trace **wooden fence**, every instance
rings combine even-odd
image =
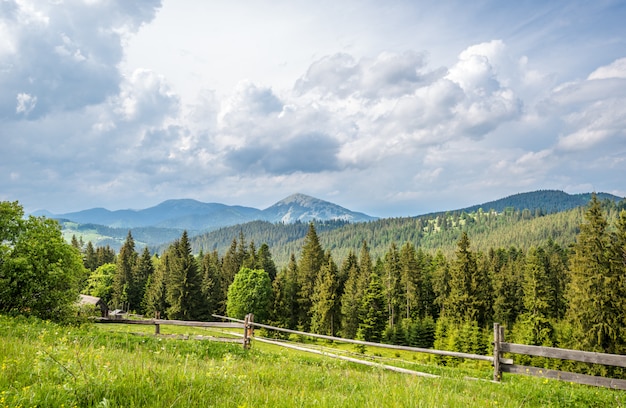
[[[277,327],[254,322],[252,314],[248,314],[243,320],[217,315],[212,316],[230,322],[206,322],[154,319],[140,320],[96,318],[96,323],[115,323],[149,325],[155,325],[155,334],[160,334],[160,325],[173,325],[182,326],[243,329],[242,344],[244,348],[249,348],[251,340],[254,335],[254,327],[262,328],[292,334],[358,345],[416,352],[444,356],[478,360],[491,362],[494,369],[493,380],[499,382],[502,378],[503,373],[520,374],[560,380],[582,384],[617,389],[626,390],[626,380],[588,375],[529,366],[515,365],[513,359],[504,357],[504,353],[533,356],[626,368],[626,355],[608,354],[556,348],[525,345],[505,342],[504,328],[497,323],[494,324],[493,356],[448,351],[370,342],[305,332]]]
[[[626,380],[581,374],[529,366],[525,366],[513,364],[511,360],[501,359],[502,353],[507,353],[558,359],[609,366],[626,367],[626,355],[618,355],[557,348],[525,345],[504,342],[504,328],[495,322],[494,327],[494,357],[496,362],[494,366],[494,380],[499,381],[503,373],[521,374],[560,380],[582,384],[617,389],[626,390]]]

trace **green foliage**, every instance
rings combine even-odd
[[[255,321],[260,322],[266,322],[269,315],[272,297],[272,288],[269,276],[264,270],[246,268],[242,268],[235,276],[234,280],[228,290],[228,299],[226,313],[231,317],[242,319],[249,313],[253,313]]]
[[[585,214],[585,221],[580,228],[580,233],[574,246],[574,253],[570,260],[571,281],[567,293],[569,304],[567,319],[572,326],[575,343],[571,346],[585,350],[612,353],[620,353],[624,351],[624,342],[623,330],[625,320],[624,295],[624,269],[618,268],[612,261],[615,256],[615,241],[608,231],[608,222],[600,203],[594,195]]]
[[[322,266],[317,278],[312,300],[311,315],[312,313],[311,324],[311,330],[315,333],[334,336],[338,330],[340,321],[339,310],[338,277],[337,267],[329,253],[327,259]]]
[[[113,291],[113,282],[116,271],[116,265],[111,263],[99,266],[95,271],[91,273],[87,281],[87,284],[83,292],[85,294],[101,298],[106,304],[110,304],[112,299]]]
[[[71,315],[73,307],[78,298],[79,286],[86,274],[79,251],[64,241],[59,225],[56,221],[44,218],[30,217],[26,220],[22,219],[23,211],[17,202],[0,202],[0,219],[2,223],[0,229],[0,311],[7,313],[31,314],[42,318],[62,320]]]
[[[378,273],[374,272],[370,275],[370,281],[367,289],[364,293],[360,308],[360,323],[356,334],[357,339],[374,342],[381,341],[388,318],[386,304],[386,299],[384,291],[384,286]]]
[[[168,269],[166,272],[166,287],[167,315],[169,319],[192,320],[198,319],[204,308],[204,300],[201,295],[201,277],[198,272],[198,266],[196,260],[192,254],[191,249],[186,231],[182,235],[180,240],[174,243],[171,248],[171,253],[168,259]]]

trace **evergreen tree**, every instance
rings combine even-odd
[[[202,319],[209,320],[212,314],[224,315],[226,308],[226,299],[222,298],[223,292],[220,285],[219,257],[216,250],[201,257],[201,295],[202,303],[200,313]]]
[[[450,291],[445,303],[445,307],[447,315],[457,322],[476,321],[480,327],[484,327],[487,321],[488,313],[491,306],[489,299],[491,290],[487,272],[483,268],[479,268],[476,258],[476,254],[470,251],[470,243],[467,235],[464,231],[457,245],[456,258],[453,266],[450,271]]]
[[[165,319],[168,306],[166,295],[166,284],[168,277],[168,273],[170,269],[170,259],[174,256],[173,251],[174,247],[170,246],[164,253],[157,265],[156,264],[154,274],[150,275],[146,284],[146,288],[142,305],[146,315],[155,316],[159,316]]]
[[[298,295],[299,311],[299,323],[306,332],[310,327],[310,319],[311,315],[312,299],[318,275],[324,260],[324,255],[313,221],[309,225],[309,229],[304,239],[301,256],[298,263],[298,283],[300,291]]]
[[[91,271],[95,271],[98,266],[96,252],[93,245],[91,241],[88,241],[86,246],[84,258],[84,265],[87,269]]]
[[[374,342],[379,342],[382,338],[388,318],[387,314],[386,299],[382,282],[378,273],[373,272],[370,277],[370,282],[361,302],[361,306],[360,313],[361,315],[359,327],[357,331],[357,338],[362,340]]]
[[[552,289],[549,282],[546,268],[547,262],[545,251],[541,247],[537,249],[531,248],[528,252],[524,269],[523,290],[523,298],[524,312],[520,317],[515,329],[524,333],[517,336],[516,339],[524,344],[551,346],[552,342],[553,329],[548,317],[553,309],[550,301],[552,300]]]
[[[450,265],[440,249],[436,254],[432,264],[433,272],[433,291],[435,298],[434,303],[439,309],[439,315],[443,315],[446,311],[446,303],[450,293]]]
[[[574,347],[584,350],[608,353],[620,353],[624,350],[621,332],[624,320],[623,294],[621,290],[623,277],[612,263],[612,249],[607,220],[602,210],[601,205],[594,194],[585,213],[585,221],[580,227],[580,232],[573,247],[574,252],[570,260],[571,279],[567,292],[569,306],[566,318],[573,328]]]
[[[202,295],[201,292],[201,282],[196,261],[192,254],[187,232],[184,231],[180,240],[173,244],[173,255],[169,263],[170,269],[168,273],[166,284],[166,298],[169,305],[167,312],[168,318],[172,319],[189,320],[195,320],[200,311]]]
[[[389,320],[389,326],[392,330],[398,321],[400,313],[399,310],[405,303],[404,298],[404,294],[401,287],[402,269],[400,262],[400,255],[395,243],[392,243],[388,252],[386,253],[384,261],[384,274],[383,279],[385,288],[385,292],[387,307],[387,313]]]
[[[296,329],[298,324],[298,296],[299,290],[297,281],[298,277],[298,269],[295,255],[291,254],[289,265],[278,273],[272,285],[273,291],[273,306],[271,316],[272,322],[279,327],[290,329]]]
[[[234,238],[228,250],[225,254],[222,261],[220,279],[220,286],[223,292],[222,297],[223,299],[227,299],[227,294],[228,288],[233,281],[235,276],[243,265],[245,251],[238,248],[244,243],[238,243],[237,239]]]
[[[411,243],[407,242],[403,246],[400,251],[401,284],[404,294],[404,317],[407,319],[423,315],[423,310],[421,310],[422,302],[421,296],[422,282],[422,274],[421,265],[418,264],[415,248]]]
[[[361,279],[359,265],[355,254],[351,251],[346,259],[345,259],[341,269],[343,275],[347,276],[341,296],[342,336],[351,339],[355,337],[359,325],[360,301],[363,297],[363,293],[359,293],[359,288],[358,283]]]
[[[108,245],[105,247],[96,247],[96,257],[97,261],[95,266],[98,267],[107,263],[116,263],[116,255],[114,250]]]
[[[133,268],[132,284],[128,294],[130,304],[135,305],[136,310],[139,314],[144,313],[143,306],[143,301],[148,280],[148,279],[154,272],[154,267],[151,255],[147,247],[145,247],[141,255]]]
[[[317,279],[312,299],[313,302],[312,307],[311,330],[315,333],[334,336],[337,331],[340,322],[339,313],[339,296],[337,292],[338,286],[338,274],[337,267],[329,252],[326,256],[326,260],[323,264]]]
[[[272,257],[269,247],[266,243],[263,243],[259,249],[257,255],[256,269],[261,269],[265,270],[272,281],[274,280],[277,274],[277,269]]]
[[[113,284],[113,294],[112,299],[114,307],[121,308],[124,310],[132,310],[132,308],[139,308],[141,304],[130,304],[130,300],[129,294],[134,290],[133,274],[133,270],[137,261],[138,255],[135,249],[135,242],[129,229],[125,243],[121,246],[116,265],[117,269]]]
[[[518,316],[521,313],[522,305],[519,299],[523,298],[522,285],[522,277],[520,271],[524,270],[523,261],[523,254],[513,247],[508,250],[503,249],[491,250],[489,254],[492,279],[494,292],[493,301],[493,305],[494,321],[502,324],[506,326],[512,327]]]

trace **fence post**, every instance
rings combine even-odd
[[[244,349],[248,349],[250,345],[250,340],[248,336],[250,314],[247,314],[244,319],[244,328],[243,343],[243,347]]]
[[[501,340],[502,342],[501,335],[501,327],[499,323],[494,323],[494,327],[493,332],[494,336],[493,347],[494,356],[493,365],[494,369],[493,380],[499,382],[501,379],[500,356],[501,355],[500,346]]]
[[[252,324],[254,321],[254,314],[250,313],[249,316],[248,325],[249,323],[248,332],[248,341],[250,342],[251,340],[254,336],[254,325]]]

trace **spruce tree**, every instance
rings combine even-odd
[[[201,261],[201,296],[202,300],[201,311],[201,318],[209,320],[212,314],[224,315],[226,308],[226,299],[223,298],[223,292],[220,286],[220,274],[219,257],[217,251],[213,251],[202,256]]]
[[[340,322],[339,315],[339,294],[337,293],[338,287],[338,274],[337,267],[329,252],[326,256],[326,260],[322,266],[317,279],[312,299],[312,306],[311,329],[314,333],[329,335],[334,336],[336,333]]]
[[[140,314],[144,313],[143,302],[148,279],[154,272],[154,266],[150,252],[146,246],[138,259],[132,271],[132,285],[130,286],[128,295],[130,304],[135,305],[135,310]]]
[[[275,279],[277,273],[277,269],[272,257],[269,247],[266,243],[263,243],[259,249],[257,255],[256,269],[261,269],[265,270],[272,281]]]
[[[399,309],[405,305],[404,297],[405,294],[401,288],[402,268],[400,261],[400,256],[396,244],[392,243],[389,250],[385,255],[384,264],[384,270],[383,283],[385,288],[385,292],[387,307],[387,314],[389,318],[389,326],[392,330],[398,321],[400,313]]]
[[[300,291],[298,295],[299,311],[299,323],[305,331],[310,328],[310,322],[312,302],[312,297],[314,292],[318,274],[324,261],[324,254],[313,222],[311,222],[307,233],[304,239],[301,256],[298,263],[298,282]]]
[[[374,342],[380,342],[387,323],[387,309],[386,300],[383,283],[378,273],[374,272],[370,276],[370,281],[367,289],[361,301],[360,314],[360,322],[356,337],[362,340]]]
[[[95,271],[95,269],[99,266],[97,262],[96,252],[93,245],[91,241],[88,241],[86,246],[84,258],[84,263],[85,267],[91,271]]]
[[[360,303],[363,293],[359,293],[359,287],[358,283],[361,279],[359,265],[356,257],[354,253],[350,252],[348,256],[342,265],[342,274],[347,276],[341,296],[342,336],[351,339],[355,337],[359,325]]]
[[[272,322],[279,327],[290,329],[296,329],[298,324],[298,297],[299,289],[297,280],[298,276],[297,262],[294,254],[291,254],[289,264],[277,274],[272,286],[273,292],[273,305],[272,312],[270,317]]]
[[[197,318],[202,297],[201,290],[201,283],[196,260],[192,255],[187,233],[188,232],[184,231],[180,240],[173,244],[173,254],[169,264],[168,279],[166,283],[166,298],[169,305],[167,312],[168,318],[183,320],[193,320]]]
[[[120,249],[116,264],[117,268],[113,284],[113,306],[125,310],[130,310],[140,307],[140,304],[130,304],[130,299],[129,294],[133,289],[133,270],[137,261],[138,255],[135,249],[135,244],[131,232],[129,231],[125,242]]]
[[[164,252],[160,260],[156,266],[153,274],[148,279],[142,305],[146,315],[165,318],[168,305],[166,297],[166,283],[168,276],[168,272],[170,269],[170,259],[173,255],[173,247],[170,246],[170,248]]]
[[[574,252],[570,260],[571,279],[567,292],[569,306],[566,317],[573,329],[574,347],[584,350],[608,353],[619,353],[623,351],[623,342],[621,335],[624,312],[622,295],[621,291],[623,276],[612,264],[612,247],[606,219],[600,203],[594,193],[585,213],[585,221],[580,227],[580,232],[573,247]]]
[[[467,235],[464,231],[457,244],[456,259],[450,271],[450,292],[445,302],[446,314],[456,322],[476,321],[480,327],[485,327],[491,307],[490,297],[491,293],[491,286],[487,271],[484,267],[480,268],[476,259],[477,255],[470,250],[470,243]]]

